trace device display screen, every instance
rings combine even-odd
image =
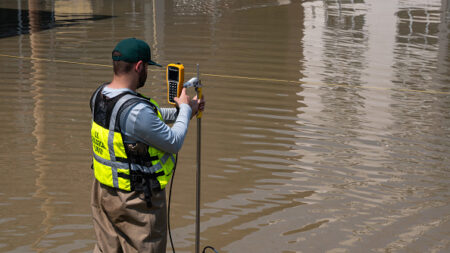
[[[169,68],[168,74],[169,74],[168,78],[169,80],[178,81],[179,72],[178,68]]]

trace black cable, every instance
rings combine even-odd
[[[175,164],[173,170],[172,178],[170,182],[169,192],[168,209],[168,213],[167,217],[168,223],[168,229],[170,242],[172,249],[173,253],[175,253],[175,250],[173,242],[171,233],[170,220],[170,212],[171,202],[172,188],[175,175],[176,167],[178,159],[178,157],[177,155],[175,162]],[[212,250],[216,253],[218,253],[217,249],[216,251],[212,246],[205,246],[203,250],[202,249],[202,253],[205,253],[207,249],[211,249]]]
[[[216,253],[218,253],[218,251],[217,251],[211,246],[205,246],[202,252],[203,253],[207,252],[206,251],[206,249],[211,249]]]
[[[167,217],[168,223],[168,229],[170,241],[173,253],[175,253],[175,250],[173,242],[171,233],[170,220],[170,209],[171,203],[172,187],[175,175],[176,167],[178,158],[178,154],[176,157],[175,164],[173,169],[172,178],[170,184],[169,192],[168,209],[168,213]]]

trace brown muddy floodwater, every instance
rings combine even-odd
[[[299,1],[280,0],[128,1],[96,0],[8,0],[0,2],[0,148],[0,252],[91,252],[95,243],[89,203],[92,179],[91,162],[89,97],[95,88],[112,77],[110,53],[117,42],[127,36],[145,39],[151,46],[155,61],[164,64],[180,62],[186,66],[188,78],[194,76],[195,64],[199,62],[208,106],[202,122],[202,202],[201,245],[212,245],[222,253],[253,252],[450,252],[450,63],[449,48],[450,8],[447,0],[321,0]],[[171,219],[176,252],[194,251],[196,122],[192,121],[191,127],[183,148],[174,182]],[[147,84],[141,91],[166,106],[165,72],[151,67]]]

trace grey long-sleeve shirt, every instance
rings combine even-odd
[[[164,122],[159,119],[157,115],[150,106],[144,103],[139,103],[124,110],[120,116],[120,125],[125,143],[130,143],[141,142],[169,153],[177,153],[181,148],[186,135],[192,111],[189,105],[185,104],[181,104],[178,111],[174,108],[160,108],[160,109]],[[102,92],[103,95],[112,98],[126,91],[136,94],[135,92],[129,89],[113,89],[105,87]],[[174,123],[172,127],[170,127],[165,123]]]

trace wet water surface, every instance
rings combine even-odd
[[[127,37],[142,38],[151,45],[153,59],[162,65],[178,61],[185,65],[188,78],[194,76],[195,64],[199,63],[208,105],[202,123],[202,245],[212,245],[222,252],[450,252],[450,155],[450,82],[449,30],[450,8],[446,0],[383,1],[371,0],[314,1],[265,0],[243,1],[126,1],[12,0],[0,2],[0,118],[0,169],[0,252],[91,252],[95,242],[89,204],[92,179],[91,162],[89,97],[98,85],[112,79],[110,52],[118,41]],[[174,182],[171,218],[173,238],[177,252],[194,252],[196,141],[196,122],[192,121],[190,130],[181,153]],[[165,106],[165,72],[151,67],[143,92]]]

